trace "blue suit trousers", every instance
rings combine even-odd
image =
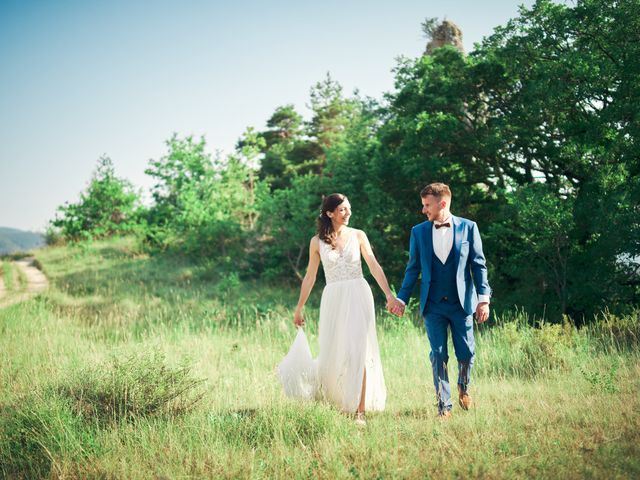
[[[432,365],[434,385],[438,402],[438,408],[440,412],[452,409],[451,392],[447,368],[448,358],[448,331],[450,327],[456,357],[458,361],[458,384],[462,390],[466,392],[470,381],[471,370],[473,365],[475,349],[475,344],[473,332],[473,316],[466,313],[458,302],[450,303],[443,301],[438,302],[428,301],[425,310],[425,326],[431,349],[429,357]]]

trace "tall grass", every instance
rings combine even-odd
[[[2,267],[2,273],[4,282],[4,286],[7,291],[11,292],[15,287],[14,270],[14,266],[9,262],[0,262],[0,266]]]
[[[149,258],[128,239],[70,247],[56,247],[38,253],[52,283],[50,290],[32,301],[0,310],[0,470],[5,478],[399,478],[457,477],[630,478],[640,475],[639,359],[637,345],[639,322],[636,314],[618,318],[605,313],[594,326],[579,329],[568,322],[535,327],[522,311],[504,315],[477,329],[477,356],[471,389],[477,406],[467,413],[455,408],[453,420],[445,424],[436,419],[426,337],[416,314],[400,319],[378,312],[378,333],[388,395],[386,412],[370,415],[367,428],[359,430],[350,419],[326,404],[294,402],[283,398],[274,371],[293,339],[292,308],[298,298],[296,288],[223,278],[212,261],[195,263],[179,258]],[[310,343],[317,354],[317,320],[320,288],[316,288],[306,312]],[[455,373],[455,359],[450,360],[450,373]]]
[[[104,422],[132,421],[142,417],[177,414],[192,410],[196,403],[202,399],[204,393],[197,390],[204,380],[192,377],[190,366],[185,364],[175,368],[167,365],[163,354],[157,351],[138,354],[127,354],[122,358],[115,356],[107,363],[84,368],[58,388],[56,393],[70,400],[76,413],[86,419]]]

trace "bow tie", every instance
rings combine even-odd
[[[451,224],[447,222],[448,223],[436,224],[435,223],[435,228],[438,229],[440,229],[442,227],[451,227]]]

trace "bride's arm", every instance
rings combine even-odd
[[[302,282],[299,299],[294,316],[294,322],[296,326],[304,326],[304,319],[302,315],[302,311],[306,302],[315,283],[315,282],[320,261],[319,248],[319,240],[317,236],[315,236],[310,240],[309,253],[309,261],[306,273]]]
[[[360,230],[356,230],[360,245],[362,255],[371,273],[386,296],[387,302],[391,302],[395,301],[395,297],[392,293],[385,275],[382,268],[379,264],[373,252],[369,241],[365,233]]]

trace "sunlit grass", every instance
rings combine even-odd
[[[607,317],[595,327],[579,330],[567,323],[532,329],[523,313],[503,317],[478,331],[476,364],[472,393],[477,406],[467,413],[455,408],[453,419],[444,423],[437,419],[428,358],[428,342],[416,315],[399,320],[380,311],[377,321],[383,366],[389,396],[385,412],[369,415],[367,428],[358,429],[349,418],[326,404],[294,402],[283,397],[274,371],[295,336],[290,316],[298,295],[294,287],[224,279],[212,261],[195,264],[185,259],[149,257],[127,239],[45,250],[38,255],[52,283],[50,291],[30,301],[0,311],[0,470],[7,478],[392,478],[459,477],[630,478],[640,475],[639,363],[637,345],[638,317]],[[320,287],[315,292],[306,311],[311,349],[317,354],[317,315]]]
[[[11,292],[16,288],[15,269],[12,263],[7,261],[2,261],[0,264],[2,274],[4,282],[4,286],[7,292]]]

